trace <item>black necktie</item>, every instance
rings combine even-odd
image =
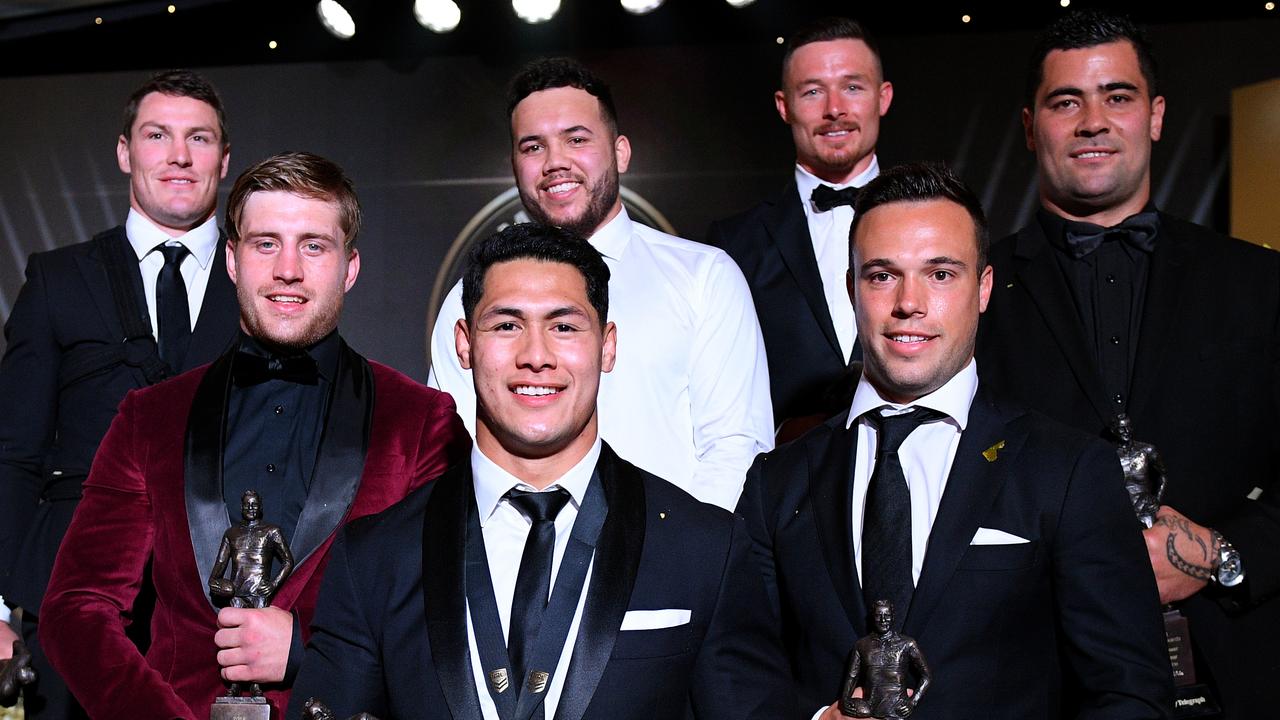
[[[530,653],[539,631],[543,613],[549,599],[551,574],[555,541],[554,519],[570,498],[570,494],[562,488],[545,492],[528,492],[513,488],[504,497],[532,522],[523,551],[513,597],[508,635],[508,655],[513,667],[513,676],[523,684],[529,671]],[[535,669],[549,671],[548,667]]]
[[[1158,230],[1158,214],[1154,212],[1145,212],[1131,216],[1116,226],[1109,228],[1090,223],[1077,221],[1067,221],[1065,227],[1065,239],[1068,250],[1074,259],[1080,259],[1097,250],[1105,240],[1109,238],[1121,240],[1140,250],[1149,253],[1154,249],[1156,234]]]
[[[181,244],[168,245],[162,243],[155,248],[164,256],[164,264],[157,277],[156,292],[159,355],[174,372],[180,372],[191,332],[190,317],[186,288],[180,269],[183,259],[189,254],[189,250]]]
[[[812,192],[811,199],[818,212],[826,212],[839,205],[846,205],[853,206],[858,196],[859,188],[849,187],[838,190],[824,184],[819,184]]]
[[[890,600],[893,604],[895,629],[900,631],[907,614],[914,588],[912,576],[912,533],[910,492],[898,454],[898,449],[907,436],[921,424],[942,419],[946,415],[926,408],[916,407],[909,412],[897,415],[883,416],[878,408],[864,415],[877,432],[876,459],[867,492],[863,520],[861,557],[863,593],[867,608],[871,608],[877,600]]]
[[[267,357],[243,351],[237,351],[232,368],[233,381],[241,387],[259,384],[273,379],[277,379],[302,384],[314,385],[318,383],[319,374],[317,364],[311,356],[305,353],[283,357],[272,356]]]

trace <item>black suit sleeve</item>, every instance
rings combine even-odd
[[[381,617],[370,617],[364,604],[378,594],[371,584],[362,583],[361,572],[352,565],[370,567],[353,556],[348,532],[344,530],[332,546],[311,628],[311,637],[291,695],[287,718],[301,718],[303,706],[311,696],[322,700],[341,718],[365,711],[379,717],[387,717],[384,674],[381,668],[378,632]]]
[[[736,509],[736,514],[743,518],[750,540],[750,557],[763,581],[771,612],[776,619],[780,617],[780,602],[772,542],[773,533],[772,526],[768,513],[773,504],[767,501],[764,472],[769,459],[764,453],[757,456],[747,473],[744,489]]]
[[[0,367],[0,398],[4,399],[0,413],[0,561],[0,569],[8,566],[28,528],[40,495],[44,454],[52,440],[58,397],[58,378],[60,350],[51,316],[45,276],[39,256],[33,254],[26,269],[26,279],[5,326],[6,348]]]
[[[772,720],[786,716],[795,705],[794,693],[775,618],[766,605],[764,587],[751,557],[750,541],[743,520],[736,517],[715,609],[696,662],[692,688],[694,716],[698,718],[756,718]]]
[[[1066,661],[1080,685],[1078,718],[1124,720],[1143,718],[1166,718],[1173,701],[1173,690],[1156,586],[1141,535],[1123,485],[1122,474],[1113,449],[1099,441],[1089,441],[1075,466],[1063,502],[1052,555],[1055,601]]]

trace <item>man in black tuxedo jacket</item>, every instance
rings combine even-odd
[[[0,580],[0,592],[9,604],[23,609],[23,632],[35,658],[41,681],[25,695],[28,717],[66,718],[74,706],[36,639],[35,626],[56,553],[80,498],[80,487],[97,448],[126,393],[216,358],[235,337],[238,316],[234,288],[227,276],[215,214],[218,184],[229,167],[229,143],[222,104],[214,87],[190,71],[169,71],[153,76],[133,93],[124,110],[124,125],[115,150],[120,170],[130,176],[130,211],[125,224],[103,232],[89,241],[30,256],[25,283],[4,328],[7,344],[0,372],[0,568],[9,570]],[[0,658],[9,656],[12,634],[0,622]]]
[[[978,319],[990,296],[994,276],[986,263],[986,221],[976,197],[948,171],[924,164],[890,169],[862,191],[853,223],[849,289],[863,341],[865,367],[849,409],[790,444],[756,459],[738,509],[747,522],[774,606],[778,611],[800,702],[792,717],[835,719],[847,655],[868,628],[868,611],[881,599],[896,607],[894,629],[916,639],[932,670],[932,683],[912,718],[1115,718],[1165,718],[1172,688],[1154,581],[1148,569],[1113,448],[1033,413],[1001,402],[979,383],[973,355]]]
[[[601,373],[613,368],[616,331],[607,318],[609,272],[598,250],[564,230],[530,224],[511,226],[473,248],[463,283],[464,318],[455,327],[457,354],[473,375],[478,405],[476,442],[469,460],[389,510],[349,526],[333,550],[289,715],[296,718],[311,695],[327,702],[339,717],[366,710],[381,718],[571,718],[780,717],[793,704],[779,641],[742,521],[617,457],[597,433],[596,394]]]
[[[739,265],[748,281],[760,321],[767,351],[775,425],[793,418],[815,415],[825,419],[846,405],[851,381],[845,372],[851,355],[857,358],[857,333],[843,283],[848,268],[847,243],[856,190],[880,173],[875,151],[881,117],[889,110],[894,87],[884,79],[877,43],[857,22],[844,18],[824,18],[805,25],[790,37],[784,51],[781,88],[775,94],[776,111],[791,128],[797,159],[793,177],[778,198],[768,200],[741,214],[712,224],[706,242],[724,249]]]
[[[1161,453],[1170,482],[1154,528],[1143,531],[1163,602],[1173,602],[1187,616],[1200,680],[1216,688],[1228,719],[1272,716],[1280,696],[1272,679],[1280,669],[1280,556],[1273,547],[1280,538],[1280,444],[1280,255],[1159,212],[1150,201],[1151,144],[1161,137],[1166,101],[1158,93],[1154,59],[1144,33],[1126,19],[1095,12],[1067,14],[1046,31],[1032,57],[1023,119],[1028,147],[1036,153],[1041,207],[1033,222],[994,246],[991,261],[998,278],[980,334],[977,354],[983,382],[1069,425],[1101,436],[1119,412],[1131,418],[1134,438],[1154,445]]]

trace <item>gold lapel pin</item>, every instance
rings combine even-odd
[[[996,462],[998,455],[998,451],[1004,448],[1006,443],[1003,439],[982,452],[983,457],[989,462]]]

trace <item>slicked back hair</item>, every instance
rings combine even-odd
[[[798,48],[813,43],[846,39],[863,41],[871,51],[876,61],[876,67],[880,75],[880,80],[884,80],[884,73],[880,50],[876,41],[857,21],[842,17],[830,16],[813,20],[804,24],[789,36],[785,43],[782,64],[782,88],[786,86],[786,73],[791,58]]]
[[[898,202],[919,202],[933,200],[948,200],[963,207],[973,221],[977,245],[978,273],[986,267],[989,248],[989,236],[986,216],[976,195],[945,165],[938,163],[913,163],[894,167],[877,177],[860,190],[855,206],[855,214],[849,231],[850,247],[850,267],[855,268],[852,255],[853,239],[860,221],[875,207]]]
[[[473,246],[469,252],[467,266],[464,273],[462,300],[464,315],[470,325],[474,320],[473,315],[483,295],[485,278],[489,269],[496,264],[525,259],[570,265],[581,274],[585,282],[587,298],[597,313],[602,328],[608,319],[608,286],[610,272],[601,254],[583,238],[567,230],[537,223],[519,223],[502,229]]]
[[[1140,70],[1146,82],[1150,98],[1158,97],[1157,64],[1150,42],[1144,30],[1127,17],[1094,9],[1070,11],[1050,25],[1038,38],[1034,47],[1028,68],[1024,100],[1026,108],[1034,109],[1036,93],[1043,79],[1044,61],[1051,51],[1089,48],[1118,41],[1128,41],[1136,51]]]
[[[566,57],[554,57],[535,60],[526,64],[512,80],[508,88],[507,109],[510,118],[519,103],[533,93],[554,88],[569,87],[580,89],[596,98],[599,104],[602,117],[615,137],[619,134],[617,113],[609,86],[578,60]]]
[[[337,203],[339,212],[339,224],[345,236],[343,249],[348,253],[354,251],[362,217],[360,204],[352,183],[339,165],[327,159],[309,152],[285,152],[268,158],[247,169],[236,179],[229,196],[226,217],[226,228],[229,240],[233,245],[241,239],[240,228],[245,204],[251,195],[258,192],[284,191],[301,197]]]
[[[123,137],[130,141],[132,127],[137,118],[138,109],[143,99],[151,93],[159,93],[174,97],[186,97],[206,103],[214,109],[217,118],[221,147],[225,149],[230,142],[225,115],[221,99],[213,85],[201,75],[189,70],[176,69],[156,73],[133,92],[127,102],[123,112]]]

